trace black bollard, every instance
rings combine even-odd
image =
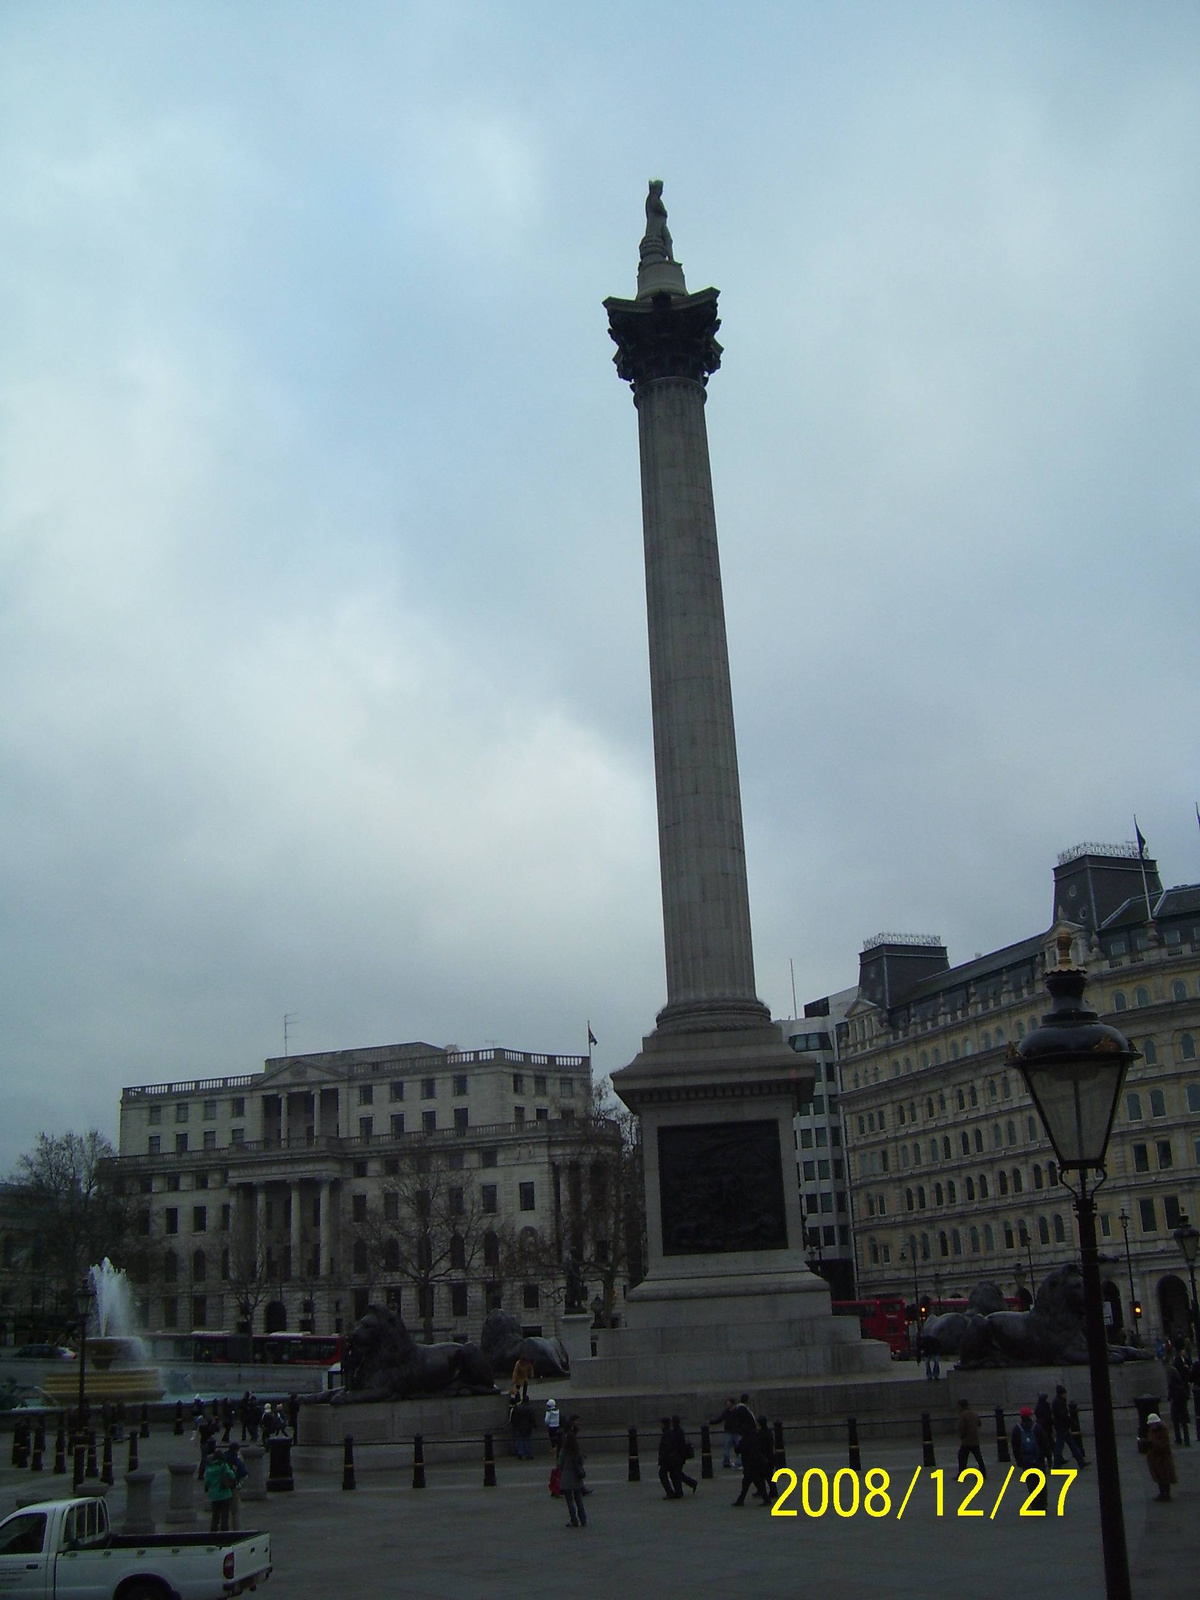
[[[485,1434],[483,1439],[484,1453],[484,1464],[483,1487],[496,1487],[496,1473],[495,1469],[493,1435],[489,1432]]]
[[[701,1473],[702,1479],[710,1479],[714,1477],[712,1459],[710,1426],[704,1423],[700,1428],[701,1442]]]
[[[34,1472],[44,1471],[45,1431],[44,1419],[39,1416],[34,1430],[30,1470]]]
[[[184,1431],[184,1411],[182,1401],[177,1401],[175,1406],[174,1425],[174,1435],[178,1437],[183,1435]]]
[[[936,1463],[931,1425],[931,1417],[929,1412],[922,1412],[921,1417],[921,1427],[923,1458],[923,1467],[928,1468],[934,1468]]]
[[[631,1426],[628,1430],[629,1449],[628,1468],[628,1482],[641,1482],[637,1432],[636,1427]]]
[[[29,1460],[30,1430],[28,1421],[24,1419],[17,1419],[14,1424],[11,1464],[15,1467],[24,1468],[28,1466]]]
[[[847,1420],[848,1454],[848,1464],[851,1470],[861,1472],[861,1455],[856,1417],[850,1416]]]
[[[997,1406],[995,1411],[997,1460],[999,1464],[1009,1463],[1011,1459],[1009,1440],[1005,1422],[1003,1407]]]
[[[1082,1458],[1084,1454],[1083,1439],[1078,1408],[1076,1401],[1070,1401],[1068,1406],[1069,1426],[1069,1432],[1077,1447]]]
[[[112,1428],[112,1415],[110,1403],[106,1400],[102,1402],[101,1411],[101,1420],[102,1432],[106,1435],[110,1433]]]
[[[354,1443],[353,1436],[347,1434],[344,1438],[344,1458],[342,1484],[342,1490],[356,1490],[356,1477],[354,1461]]]
[[[140,1426],[139,1430],[141,1439],[150,1438],[148,1405],[144,1402],[141,1408]]]
[[[86,1437],[87,1450],[86,1457],[86,1467],[85,1476],[89,1479],[99,1479],[99,1468],[97,1456],[97,1438],[95,1430],[89,1430]]]
[[[102,1482],[109,1486],[115,1482],[113,1460],[113,1443],[111,1433],[105,1433],[103,1441],[102,1464],[100,1476]]]
[[[55,1474],[65,1474],[67,1470],[66,1459],[66,1438],[63,1420],[60,1415],[57,1427],[55,1442],[53,1470]]]
[[[75,1491],[81,1490],[85,1476],[85,1444],[81,1441],[77,1441],[74,1447],[72,1484]]]
[[[273,1435],[268,1444],[270,1468],[266,1483],[267,1490],[271,1492],[294,1492],[295,1484],[291,1459],[291,1439],[287,1434]]]
[[[777,1469],[786,1468],[787,1464],[782,1421],[778,1419],[773,1424],[775,1460],[774,1464]]]
[[[130,1474],[139,1470],[139,1458],[138,1433],[136,1428],[131,1428],[129,1433],[128,1446],[128,1465],[127,1470]]]
[[[412,1486],[414,1490],[426,1488],[426,1479],[423,1448],[423,1436],[419,1434],[414,1436],[413,1445],[413,1477]]]

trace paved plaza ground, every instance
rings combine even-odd
[[[285,1600],[341,1600],[359,1596],[446,1600],[560,1600],[564,1593],[608,1600],[645,1596],[753,1594],[756,1600],[802,1595],[819,1587],[842,1600],[1006,1600],[1023,1585],[1064,1597],[1104,1596],[1094,1469],[1081,1474],[1068,1490],[1063,1517],[1021,1518],[1014,1481],[993,1521],[988,1515],[1006,1470],[992,1465],[979,1501],[986,1515],[970,1520],[953,1515],[962,1492],[953,1481],[954,1454],[939,1445],[938,1462],[946,1468],[945,1515],[936,1516],[934,1484],[924,1471],[900,1520],[895,1514],[919,1460],[919,1449],[869,1446],[862,1464],[890,1472],[891,1512],[885,1516],[773,1517],[755,1503],[731,1508],[741,1477],[722,1469],[681,1502],[665,1502],[650,1458],[641,1484],[628,1484],[624,1456],[596,1453],[589,1456],[588,1528],[569,1531],[565,1508],[547,1494],[548,1458],[544,1446],[536,1461],[524,1465],[503,1454],[497,1461],[498,1487],[484,1489],[481,1466],[447,1465],[431,1469],[426,1490],[412,1490],[410,1473],[359,1472],[356,1491],[342,1491],[340,1471],[315,1471],[299,1451],[296,1492],[244,1507],[243,1525],[268,1527],[272,1534],[276,1573],[261,1592]],[[1135,1600],[1195,1600],[1200,1592],[1200,1449],[1177,1451],[1180,1482],[1171,1505],[1155,1504],[1144,1462],[1131,1442],[1123,1446],[1121,1467]],[[191,1443],[161,1432],[142,1445],[142,1466],[157,1468],[156,1516],[166,1511],[167,1460],[190,1458]],[[0,1510],[34,1491],[52,1496],[67,1480],[5,1468],[0,1471]],[[845,1454],[828,1447],[793,1457],[793,1468],[822,1467],[830,1476],[845,1464]],[[119,1478],[108,1497],[118,1527],[123,1514],[124,1488]]]

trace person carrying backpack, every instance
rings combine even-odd
[[[1051,1456],[1051,1443],[1043,1427],[1035,1420],[1032,1408],[1025,1406],[1020,1411],[1018,1424],[1013,1428],[1010,1441],[1013,1460],[1022,1471],[1032,1468],[1048,1469]]]

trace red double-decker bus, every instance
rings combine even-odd
[[[879,1340],[887,1344],[894,1360],[909,1351],[909,1337],[906,1305],[902,1296],[884,1296],[849,1301],[833,1301],[832,1306],[833,1315],[858,1316],[863,1337]]]

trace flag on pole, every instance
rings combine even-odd
[[[596,1046],[598,1042],[591,1028],[589,1020],[587,1027],[587,1032],[589,1048]]]
[[[1146,841],[1139,828],[1135,814],[1134,819],[1136,840],[1139,859],[1145,857]]]
[[[1196,802],[1195,805],[1198,827],[1200,827],[1200,802]]]

